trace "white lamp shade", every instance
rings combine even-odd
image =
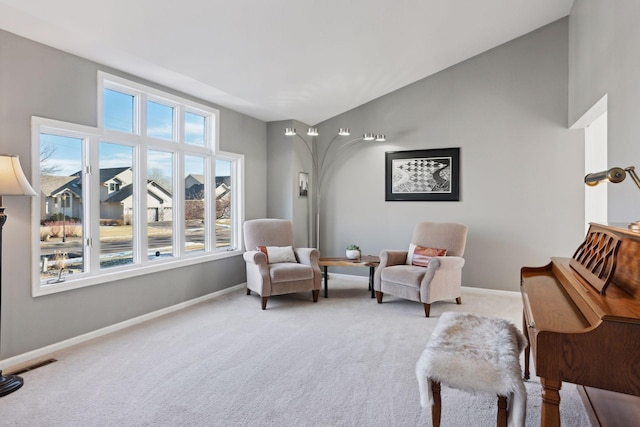
[[[0,196],[20,195],[27,196],[38,196],[27,180],[22,169],[17,155],[0,154]]]

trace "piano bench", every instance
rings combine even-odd
[[[494,393],[498,395],[498,404],[497,425],[507,426],[507,419],[509,426],[524,426],[526,407],[526,390],[523,382],[519,356],[528,341],[515,325],[503,319],[483,317],[467,313],[446,312],[442,314],[425,348],[416,364],[416,376],[418,381],[421,405],[424,409],[431,404],[432,424],[436,427],[440,425],[441,406],[440,391],[441,384],[464,391]]]

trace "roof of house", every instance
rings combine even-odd
[[[40,192],[46,197],[50,197],[60,193],[66,189],[79,196],[81,187],[80,180],[77,176],[65,176],[45,175],[40,176]]]
[[[104,168],[100,169],[100,183],[103,183],[112,179],[116,176],[125,171],[131,169],[130,167],[120,167],[116,168]]]

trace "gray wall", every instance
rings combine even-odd
[[[638,44],[640,37],[640,2],[632,0],[623,0],[611,2],[584,0],[575,0],[569,19],[570,63],[569,126],[573,123],[604,95],[608,94],[608,167],[640,166],[640,139],[638,135],[638,122],[640,115],[640,51]],[[608,208],[609,222],[625,224],[640,219],[640,193],[630,178],[621,183],[608,185]]]
[[[349,243],[357,243],[365,254],[378,254],[382,248],[404,249],[408,247],[414,223],[425,220],[461,222],[470,226],[462,285],[516,291],[519,287],[519,268],[546,264],[551,256],[571,256],[584,237],[583,178],[584,151],[582,133],[567,129],[568,69],[568,19],[563,19],[320,124],[320,143],[326,144],[342,125],[350,127],[354,135],[366,130],[383,131],[387,134],[387,143],[358,143],[334,163],[332,177],[325,185],[321,221],[321,251],[324,256],[340,256]],[[461,147],[461,202],[385,202],[385,151],[443,148]],[[366,271],[345,268],[344,273],[365,275]]]
[[[210,293],[245,281],[244,262],[240,256],[207,263],[36,298],[31,297],[31,258],[38,248],[30,248],[30,202],[27,198],[5,197],[3,201],[9,218],[4,228],[4,250],[2,264],[2,295],[1,344],[2,358],[7,358]],[[19,155],[27,176],[31,177],[31,139],[30,120],[33,115],[91,126],[97,125],[97,71],[102,70],[151,85],[155,85],[0,30],[0,152]],[[245,214],[246,218],[265,217],[266,210],[266,123],[217,106],[220,110],[220,137],[222,150],[245,154]]]

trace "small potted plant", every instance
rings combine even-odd
[[[358,259],[360,258],[361,254],[359,246],[352,244],[347,247],[346,252],[346,257],[353,260]]]

